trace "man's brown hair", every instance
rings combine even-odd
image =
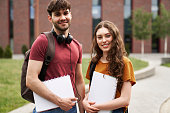
[[[66,0],[50,0],[52,1],[48,4],[47,11],[50,16],[52,16],[52,12],[60,11],[61,10],[65,10],[69,9],[70,11],[71,7],[71,4]]]

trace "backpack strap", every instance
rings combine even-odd
[[[45,81],[45,77],[46,71],[50,62],[51,62],[55,54],[55,42],[52,32],[44,32],[40,34],[45,34],[47,38],[48,42],[47,53],[46,51],[45,57],[42,68],[40,74],[39,78],[41,81]]]
[[[90,84],[91,86],[92,76],[93,78],[93,73],[95,69],[96,65],[97,64],[91,61],[90,64],[90,73],[89,71],[90,79]]]

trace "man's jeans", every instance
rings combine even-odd
[[[72,107],[73,108],[68,111],[65,111],[58,107],[58,108],[47,111],[41,112],[42,113],[77,113],[77,110],[76,105]],[[33,113],[37,113],[35,108],[33,111]]]

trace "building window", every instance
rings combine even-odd
[[[10,7],[9,12],[9,16],[10,14],[9,19],[10,23],[9,26],[10,40],[10,45],[12,52],[13,50],[13,0],[10,0],[9,3],[9,9]]]
[[[132,27],[131,29],[130,21],[129,21],[131,18],[131,8],[132,10],[131,4],[131,0],[124,0],[124,41],[125,43],[126,51],[131,52],[132,37],[132,33],[131,31]]]
[[[29,46],[31,46],[34,40],[34,0],[30,0],[30,40],[31,44],[30,42],[31,45]]]
[[[152,21],[154,21],[154,20],[158,14],[159,8],[159,0],[152,0],[152,4],[151,9],[153,17],[152,15]],[[152,52],[155,53],[159,52],[159,39],[154,37],[156,36],[153,34],[152,37]]]
[[[94,30],[96,26],[100,21],[101,23],[101,0],[92,0],[92,6],[93,4],[92,8],[92,12],[93,24],[93,32],[94,34]]]
[[[158,14],[158,8],[159,10],[158,5],[158,0],[152,0],[152,4],[151,9],[153,15],[152,18],[155,19]]]

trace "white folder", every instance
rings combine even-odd
[[[117,85],[117,79],[114,77],[107,75],[94,71],[93,74],[92,80],[91,84],[90,89],[88,100],[88,101],[95,102],[97,102],[94,104],[100,104],[114,99],[115,97]],[[112,111],[108,111],[102,110],[97,113],[109,113]]]
[[[75,97],[73,89],[71,82],[70,76],[68,75],[66,76],[65,76],[49,80],[43,82],[47,88],[53,92],[53,93],[62,98],[71,98],[69,97],[73,98],[72,97],[74,98]],[[36,109],[37,112],[39,112],[48,110],[59,107],[55,104],[45,99],[33,92],[34,98]]]

